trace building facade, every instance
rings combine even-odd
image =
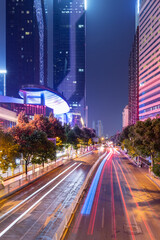
[[[129,125],[132,125],[136,123],[139,119],[139,27],[137,27],[132,48],[130,55],[129,62],[129,100],[128,104],[129,116]]]
[[[47,85],[47,36],[44,0],[23,0],[16,1],[6,0],[6,64],[7,74],[6,78],[7,88],[7,95],[17,97],[19,90],[23,84],[34,84]]]
[[[123,129],[129,125],[129,114],[128,105],[125,105],[127,106],[123,109],[122,116],[122,127]]]
[[[145,120],[148,118],[153,118],[160,114],[160,0],[143,0],[140,7],[139,26],[139,33],[140,31],[139,38],[139,120]]]
[[[61,93],[67,100],[69,104],[70,108],[70,112],[73,113],[74,119],[77,119],[77,122],[79,122],[81,117],[85,118],[85,27],[85,0],[55,0],[53,4],[53,68],[53,88],[57,91]]]

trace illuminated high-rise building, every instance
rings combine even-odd
[[[85,44],[86,46],[85,37],[85,18],[86,4],[86,0],[54,0],[53,7],[53,88],[62,94],[68,101],[70,107],[70,111],[75,117],[75,122],[77,125],[81,118],[81,116],[85,119]]]
[[[30,84],[47,85],[47,37],[46,22],[45,13],[44,0],[23,0],[16,1],[6,0],[6,64],[7,74],[6,78],[7,82],[7,96],[17,96],[18,92],[22,85]]]
[[[140,8],[139,23],[139,82],[139,119],[144,120],[148,118],[154,118],[158,114],[160,114],[160,0],[142,0]]]

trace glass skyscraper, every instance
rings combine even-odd
[[[160,114],[160,0],[143,0],[141,4],[140,10],[139,23],[139,33],[140,31],[139,40],[139,119],[144,120],[148,118],[154,118],[158,114]]]
[[[47,33],[44,2],[43,0],[6,0],[6,64],[7,74],[6,78],[7,82],[7,96],[18,96],[18,92],[22,85],[29,84],[34,84],[47,85]]]
[[[85,117],[85,46],[85,28],[86,30],[85,21],[85,0],[54,0],[53,7],[53,88],[59,92],[67,99],[70,106],[70,112],[77,114],[80,116]]]

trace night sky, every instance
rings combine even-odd
[[[89,107],[89,126],[92,127],[92,120],[102,120],[104,127],[104,133],[111,135],[122,129],[122,110],[128,102],[128,60],[134,36],[135,26],[135,0],[88,0],[87,19],[87,80],[86,78],[87,86],[87,103]],[[4,58],[4,48],[2,48],[5,37],[0,34],[0,68],[5,67],[3,66]],[[0,32],[2,33],[3,28],[2,19],[4,15],[0,5]],[[5,0],[0,0],[1,5]]]
[[[104,128],[104,133],[111,135],[116,133],[122,129],[122,110],[128,103],[128,65],[129,55],[134,37],[135,27],[135,4],[136,0],[88,0],[87,21],[87,103],[89,107],[89,125],[91,128],[93,120],[102,120]]]

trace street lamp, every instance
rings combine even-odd
[[[2,74],[4,78],[3,81],[3,93],[5,97],[6,95],[6,76],[7,70],[1,69],[0,70],[0,74]]]

